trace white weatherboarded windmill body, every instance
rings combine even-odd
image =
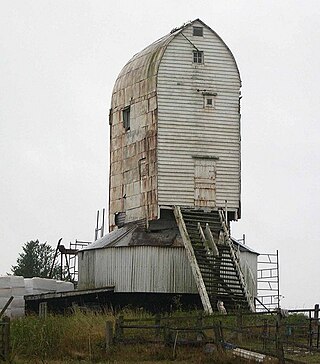
[[[210,313],[222,300],[228,311],[240,307],[254,311],[254,298],[256,294],[257,253],[231,239],[229,232],[229,222],[241,216],[240,194],[241,180],[240,125],[240,93],[241,81],[237,65],[230,50],[219,36],[199,19],[176,29],[135,55],[124,67],[117,78],[113,91],[110,113],[110,164],[109,225],[110,233],[83,249],[79,256],[79,287],[86,288],[113,285],[116,292],[140,294],[199,295],[205,310]]]

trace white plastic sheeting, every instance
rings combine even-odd
[[[70,291],[74,290],[74,285],[70,282],[58,281],[53,279],[49,279],[36,277],[32,278],[26,278],[19,276],[0,276],[0,312],[8,301],[11,296],[15,297],[5,312],[5,315],[14,318],[24,316],[25,312],[25,304],[24,295],[41,294],[41,293]]]
[[[24,316],[25,312],[25,304],[23,296],[25,293],[25,289],[24,278],[19,276],[0,276],[0,312],[8,301],[11,296],[15,297],[14,298],[10,305],[7,309],[4,315],[11,317],[19,317]]]

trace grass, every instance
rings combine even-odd
[[[76,359],[78,360],[99,358],[104,351],[105,321],[115,318],[109,313],[101,314],[76,312],[75,314],[67,316],[53,315],[49,315],[45,320],[35,316],[29,316],[25,318],[12,321],[11,329],[11,342],[13,355],[20,358],[45,361],[64,358],[65,359]]]
[[[155,337],[155,329],[138,330],[132,329],[126,330],[126,337],[142,335],[143,343],[126,345],[121,343],[115,344],[107,353],[105,349],[105,321],[111,321],[115,324],[116,319],[120,314],[127,319],[151,319],[152,315],[142,310],[131,310],[127,309],[116,315],[113,311],[99,312],[83,312],[78,310],[68,316],[54,315],[49,315],[44,319],[34,316],[30,316],[12,321],[11,330],[12,362],[17,364],[24,363],[48,363],[52,364],[65,363],[142,363],[172,363],[174,357],[172,344],[167,346],[161,343],[148,344],[147,340]],[[176,349],[174,363],[242,363],[240,358],[235,359],[230,352],[221,353],[215,350],[210,354],[204,352],[203,347],[178,344]],[[255,328],[249,330],[251,335],[243,335],[243,344],[259,351],[259,344],[253,332],[258,332],[260,326],[267,321],[271,325],[272,317],[266,316],[262,317],[254,316],[248,319],[244,318],[244,325],[251,325]],[[173,327],[191,327],[198,322],[199,312],[183,312],[179,311],[172,314],[166,321]],[[223,320],[223,324],[231,329],[224,331],[226,341],[236,342],[236,335],[232,328],[236,326],[236,318],[228,315],[224,317],[218,316],[204,316],[202,321],[205,326]],[[308,363],[320,363],[320,354],[303,353],[291,356],[297,360]],[[302,325],[306,318],[301,316],[292,317],[287,321],[292,325],[297,324]],[[214,335],[212,329],[206,332],[208,337],[213,339]],[[178,337],[182,339],[184,334],[180,332]],[[197,335],[193,333],[193,339]]]

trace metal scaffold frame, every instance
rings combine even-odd
[[[272,310],[280,308],[280,293],[279,270],[279,254],[277,249],[276,253],[270,254],[260,254],[258,258],[257,280],[257,284],[258,296],[256,300],[256,311],[267,310]]]
[[[70,242],[68,248],[61,244],[62,237],[58,242],[55,253],[51,268],[49,275],[50,279],[52,276],[55,263],[60,255],[60,279],[62,280],[69,281],[77,285],[78,279],[78,251],[91,243],[83,241],[76,240],[74,243]]]

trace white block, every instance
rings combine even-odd
[[[6,297],[8,298],[12,296],[24,296],[26,291],[24,287],[15,287],[13,288],[0,288],[0,297]]]
[[[67,282],[58,280],[57,283],[57,292],[61,292],[72,291],[74,290],[74,284],[71,282]]]
[[[12,293],[12,289],[10,288],[0,288],[0,297],[9,298],[11,297]]]
[[[23,296],[16,296],[18,297],[14,297],[13,301],[10,303],[9,308],[24,308],[25,306],[25,302]],[[4,298],[6,297],[0,297],[0,309],[1,309],[5,306],[8,301],[10,297]]]
[[[24,308],[25,306],[25,301],[23,296],[15,296],[10,306],[10,309],[19,308]]]
[[[41,294],[52,293],[56,291],[50,291],[43,289],[45,290],[39,289],[31,289],[33,290],[29,291],[31,293],[27,293],[25,294],[36,295]]]
[[[25,291],[25,295],[32,295],[33,293],[33,289],[29,287],[28,289],[26,286]]]
[[[23,296],[25,295],[25,291],[26,291],[25,287],[12,287],[11,291],[11,295],[14,296]]]
[[[0,276],[0,288],[5,288],[20,287],[24,287],[24,278],[20,276],[12,276],[6,275],[8,276]]]
[[[10,297],[0,297],[0,310],[6,305],[9,300]],[[11,301],[11,303],[10,306],[12,303]]]
[[[52,292],[56,291],[57,287],[57,285],[56,280],[52,279],[48,279],[44,278],[35,277],[33,278],[27,278],[24,280],[26,289],[41,290],[44,292]]]

